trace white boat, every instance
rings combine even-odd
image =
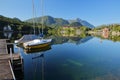
[[[19,39],[14,41],[15,44],[22,44],[22,43],[30,41],[38,38],[38,36],[31,34],[27,35],[25,35]]]
[[[43,48],[49,46],[50,46],[52,39],[34,39],[34,40],[23,43],[23,47],[26,49],[32,49]]]

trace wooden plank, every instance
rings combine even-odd
[[[4,39],[0,39],[0,54],[7,54],[7,47],[6,40]]]
[[[13,76],[9,65],[9,61],[7,60],[0,60],[0,80],[13,80]]]
[[[10,66],[10,61],[9,63],[10,59],[10,54],[8,54],[7,49],[7,44],[5,39],[0,39],[0,80],[13,80],[14,77],[12,69]],[[21,56],[18,54],[13,54],[13,58],[18,58]]]
[[[10,54],[0,54],[0,60],[10,60],[11,59]],[[20,57],[20,55],[18,54],[12,54],[14,60],[15,59],[19,59]]]

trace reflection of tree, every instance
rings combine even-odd
[[[118,35],[110,35],[108,36],[105,34],[104,38],[103,35],[95,35],[93,36],[98,37],[102,39],[106,39],[110,40],[115,42],[118,41],[120,42],[120,35],[116,36]],[[107,37],[108,38],[106,38],[106,37]]]
[[[68,42],[77,44],[75,43],[77,43],[82,39],[87,37],[88,35],[85,33],[81,33],[78,35],[71,34],[66,36],[60,35],[59,35],[55,34],[57,35],[45,36],[45,38],[49,38],[48,37],[53,39],[53,44],[62,44]],[[15,32],[15,34],[14,32],[10,39],[12,43],[13,42],[15,42],[13,41],[19,39],[24,35],[30,34],[29,35],[31,34],[24,32],[25,33],[21,32],[18,32],[20,33]],[[0,38],[2,36],[1,34]]]
[[[119,41],[120,41],[120,36],[111,36],[107,39],[114,41],[114,42]]]

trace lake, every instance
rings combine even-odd
[[[14,50],[17,54],[20,50],[20,54],[23,58],[23,76],[24,80],[120,80],[120,50],[120,42],[116,40],[119,38],[115,38],[115,40],[115,41],[110,40],[101,38],[99,37],[87,36],[83,38],[79,37],[58,36],[52,36],[54,35],[50,36],[53,40],[50,46],[43,49],[36,50],[32,51],[27,51],[22,48],[18,47],[14,44]],[[16,34],[6,35],[0,34],[2,35],[1,38],[9,38],[11,41],[12,42],[17,38],[18,40],[18,35],[19,35],[19,39],[23,34]]]
[[[20,47],[20,52],[24,62],[23,61],[24,67],[23,65],[24,73],[24,80],[120,80],[120,50],[120,42],[114,42],[110,40],[98,38],[96,37],[88,36],[84,38],[74,37],[59,37],[55,36],[57,37],[53,37],[53,41],[50,47],[45,49],[44,51],[28,52],[21,48]],[[19,49],[15,47],[14,51],[15,49],[16,53]]]

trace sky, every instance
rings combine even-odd
[[[49,15],[56,18],[70,19],[74,19],[79,18],[87,21],[95,26],[104,25],[102,24],[107,24],[120,23],[120,0],[43,0],[43,11],[44,15]],[[0,0],[0,15],[6,16],[7,17],[14,18],[14,17],[18,18],[23,21],[33,17],[33,11],[32,0]],[[41,0],[34,0],[35,13],[36,17],[38,17],[42,16]]]

